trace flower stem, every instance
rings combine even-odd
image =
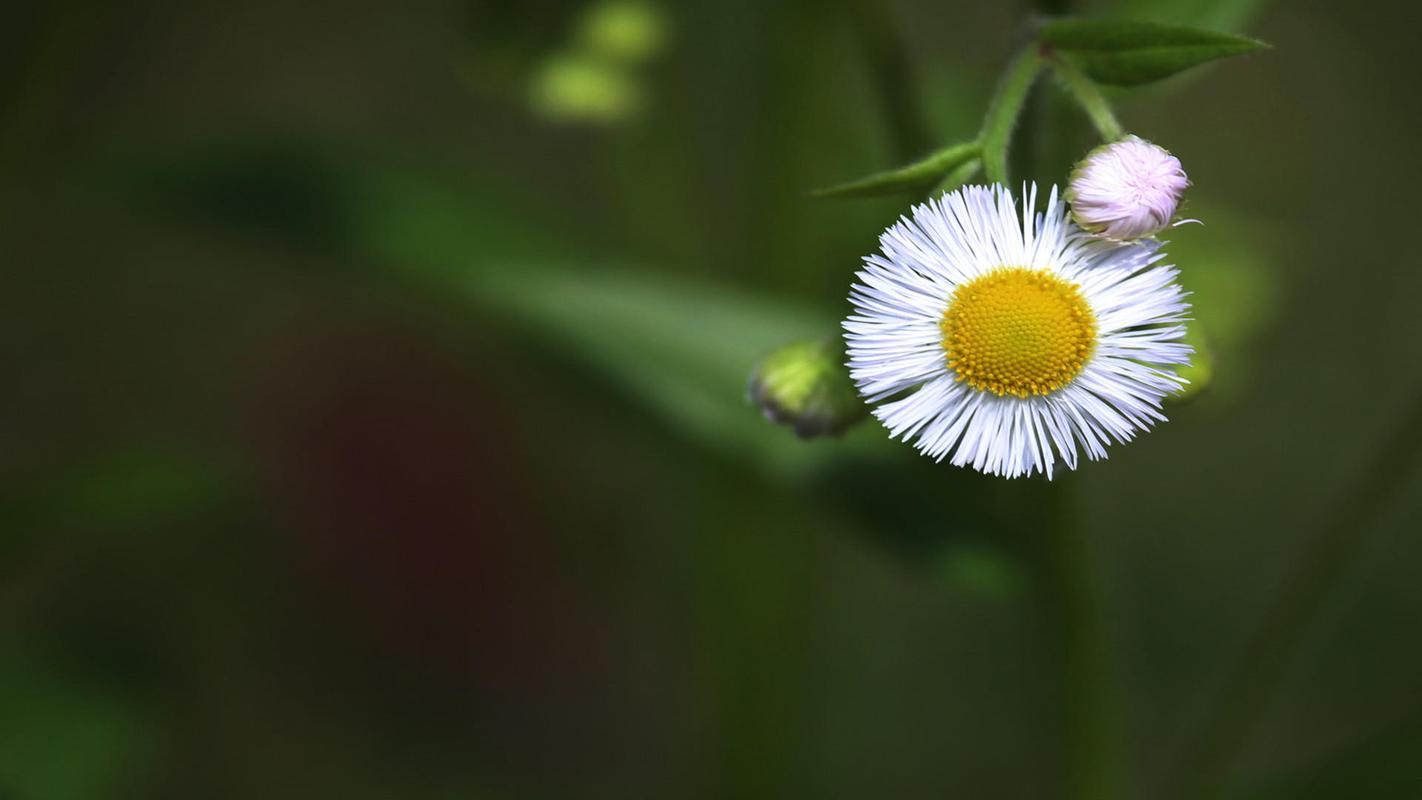
[[[1184,768],[1184,798],[1210,798],[1219,797],[1229,781],[1237,756],[1249,741],[1278,684],[1306,640],[1319,615],[1363,549],[1377,523],[1422,460],[1422,391],[1414,397],[1404,420],[1309,543],[1227,681],[1198,746]]]
[[[1062,81],[1070,94],[1087,115],[1103,141],[1112,142],[1121,138],[1124,132],[1109,103],[1096,84],[1078,69],[1059,56],[1051,56],[1049,60],[1049,64]]]
[[[1112,685],[1108,642],[1101,616],[1087,533],[1082,527],[1077,486],[1071,475],[1059,475],[1055,481],[1041,482],[1034,528],[1039,547],[1041,613],[1054,637],[1052,643],[1057,657],[1061,708],[1061,750],[1064,761],[1065,795],[1072,800],[1115,800],[1121,793],[1116,700]],[[1006,180],[1006,149],[1012,128],[1044,61],[1036,43],[1028,45],[1009,69],[980,137],[990,180]],[[1046,96],[1041,93],[1022,119],[1016,163],[1027,178],[1040,177],[1036,136],[1061,136],[1043,105]],[[1033,0],[1034,11],[1045,14],[1068,13],[1068,0]],[[994,125],[1005,124],[1007,135],[999,140],[993,137]],[[989,151],[1001,154],[996,169],[991,165]]]
[[[1077,495],[1071,476],[1062,476],[1044,486],[1043,575],[1043,599],[1050,628],[1055,634],[1063,706],[1062,727],[1067,797],[1073,800],[1110,800],[1120,795],[1119,759],[1116,730],[1117,706],[1112,684],[1107,636],[1102,623],[1089,543],[1082,527]]]
[[[1014,129],[1032,87],[1040,71],[1042,61],[1038,46],[1034,43],[1022,49],[1007,68],[986,114],[978,140],[981,145],[984,168],[989,181],[1006,184],[1008,177],[1008,152]]]

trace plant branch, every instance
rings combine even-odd
[[[978,140],[981,144],[984,168],[989,181],[1006,184],[1009,176],[1007,163],[1009,146],[1020,114],[1042,66],[1042,60],[1038,46],[1034,43],[1021,50],[1008,67],[986,114]]]
[[[1047,59],[1051,67],[1061,80],[1068,92],[1087,115],[1103,141],[1110,142],[1120,139],[1124,132],[1111,107],[1109,102],[1092,80],[1063,58],[1054,54]]]
[[[1088,540],[1081,524],[1078,489],[1069,474],[1042,485],[1038,499],[1039,518],[1032,533],[1039,543],[1043,616],[1055,635],[1053,644],[1058,658],[1062,704],[1061,731],[1067,796],[1073,800],[1113,800],[1120,795],[1120,769],[1117,743],[1115,694],[1112,687],[1108,641],[1101,618]],[[1007,181],[1008,146],[1032,87],[1043,66],[1043,53],[1035,41],[1022,50],[1009,67],[991,107],[978,140],[982,146],[982,159],[990,181]],[[1019,154],[1019,165],[1029,177],[1038,165],[1030,154],[1035,135],[1062,133],[1048,129],[1052,121],[1037,107],[1022,119],[1020,137],[1027,146]],[[1067,13],[1069,0],[1035,0],[1032,4],[1038,13]]]

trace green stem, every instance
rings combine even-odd
[[[1101,615],[1088,538],[1081,524],[1078,490],[1071,475],[1062,475],[1043,488],[1042,540],[1044,613],[1056,635],[1063,700],[1061,723],[1067,797],[1073,800],[1113,800],[1121,795],[1121,774],[1118,747],[1116,694],[1113,689],[1109,643]],[[998,93],[980,139],[990,180],[1006,180],[1007,149],[1012,128],[1043,65],[1043,53],[1035,42],[1019,55]],[[1062,131],[1044,130],[1051,122],[1041,96],[1023,122],[1022,139],[1028,145],[1018,157],[1028,175],[1036,172],[1034,135],[1053,134],[1060,138]],[[1038,14],[1068,14],[1070,0],[1032,0]]]
[[[1115,697],[1112,686],[1108,643],[1100,612],[1087,537],[1081,525],[1076,489],[1068,474],[1040,486],[1040,494],[1032,498],[1038,511],[1030,533],[1039,543],[1041,613],[1053,635],[1060,680],[1062,749],[1066,796],[1072,800],[1113,800],[1121,794]],[[1009,68],[990,109],[979,139],[989,180],[1006,182],[1007,152],[1013,131],[1044,60],[1036,43],[1022,50]],[[1020,138],[1026,146],[1019,148],[1018,165],[1029,176],[1036,172],[1035,139],[1051,121],[1041,108],[1033,108],[1022,118]],[[1066,2],[1036,2],[1038,12],[1066,13]]]
[[[978,140],[981,144],[984,168],[989,181],[1006,184],[1008,179],[1008,152],[1013,132],[1026,100],[1042,66],[1042,57],[1035,43],[1021,50],[1008,67],[987,112]]]
[[[1085,112],[1102,139],[1107,142],[1112,142],[1121,138],[1124,132],[1109,103],[1096,84],[1088,77],[1061,57],[1055,55],[1049,59],[1050,66],[1060,78],[1072,97]]]
[[[1082,526],[1076,493],[1069,476],[1061,476],[1045,487],[1043,545],[1043,602],[1058,651],[1063,712],[1061,721],[1067,797],[1076,800],[1109,800],[1120,795],[1119,760],[1116,731],[1117,707],[1112,685],[1107,635],[1101,620],[1099,599],[1088,539]]]
[[[1316,534],[1294,568],[1228,680],[1197,748],[1186,765],[1183,796],[1190,798],[1215,798],[1225,789],[1240,751],[1246,746],[1274,692],[1330,598],[1369,539],[1368,534],[1407,483],[1407,479],[1422,459],[1422,392],[1418,392],[1401,425]]]

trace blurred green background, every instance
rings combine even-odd
[[[870,421],[839,438],[802,442],[746,402],[746,379],[759,359],[785,341],[835,333],[853,270],[912,197],[818,203],[808,193],[973,134],[1000,70],[1023,36],[1024,7],[1008,2],[417,0],[410,2],[8,2],[0,35],[0,326],[0,792],[0,798],[1060,797],[1074,769],[1072,624],[1100,644],[1085,712],[1106,734],[1123,796],[1171,797],[1242,653],[1323,522],[1344,507],[1333,574],[1305,574],[1301,648],[1279,647],[1281,679],[1259,682],[1257,719],[1226,784],[1229,797],[1422,797],[1422,477],[1408,460],[1371,468],[1422,386],[1413,189],[1422,179],[1415,92],[1417,17],[1411,4],[1136,0],[1076,4],[1073,10],[1249,32],[1276,47],[1119,97],[1123,123],[1180,155],[1195,183],[1171,247],[1213,360],[1208,386],[1170,410],[1171,422],[1066,480],[1081,531],[1067,556],[1045,534],[1040,483],[998,481],[922,459]],[[1083,119],[1044,81],[1019,146],[1049,183],[1091,142]],[[1062,560],[1081,566],[1076,602],[1058,592]]]

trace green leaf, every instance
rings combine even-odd
[[[833,320],[789,304],[698,281],[659,277],[631,270],[518,263],[495,271],[471,272],[462,293],[473,309],[497,315],[497,320],[585,364],[627,391],[653,418],[697,442],[732,456],[747,456],[774,467],[797,468],[813,457],[788,431],[775,430],[747,399],[747,377],[755,363],[788,340],[821,336],[836,329]]]
[[[940,180],[957,167],[977,157],[980,149],[976,142],[967,142],[945,148],[922,160],[898,169],[878,173],[862,179],[813,192],[812,196],[819,198],[864,197],[920,190]]]
[[[1243,54],[1267,47],[1265,43],[1243,36],[1196,28],[1139,21],[1065,19],[1046,23],[1039,32],[1040,40],[1062,54],[1090,78],[1101,83],[1120,86],[1136,86],[1160,80],[1209,61]]]
[[[1021,52],[1008,67],[985,117],[979,140],[982,146],[982,161],[989,181],[1006,184],[1008,178],[1007,159],[1012,134],[1025,102],[1042,66],[1042,58],[1036,47],[1028,47]]]
[[[1150,20],[1155,22],[1183,24],[1223,31],[1242,31],[1274,0],[1113,0],[1100,9],[1100,13],[1106,17]]]

